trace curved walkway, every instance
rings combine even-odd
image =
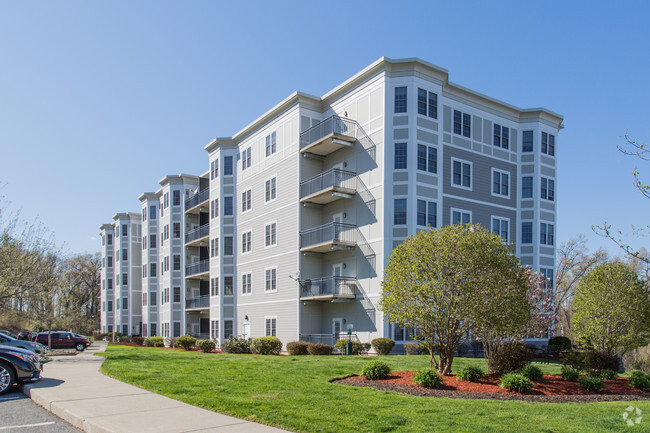
[[[283,430],[228,416],[186,404],[113,379],[98,371],[104,359],[93,354],[106,350],[107,342],[95,342],[83,353],[55,355],[53,361],[44,365],[43,378],[38,382],[22,385],[21,390],[35,402],[71,424],[89,433],[146,433],[218,432],[231,433],[239,432],[264,433],[283,432]]]

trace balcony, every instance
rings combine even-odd
[[[205,188],[197,193],[190,197],[185,200],[185,212],[192,214],[197,214],[201,212],[202,205],[206,204],[206,208],[202,211],[207,211],[207,203],[209,200],[209,188]]]
[[[353,198],[357,188],[357,178],[354,172],[334,168],[305,181],[300,184],[300,201],[304,203],[306,202],[324,205],[342,198]]]
[[[210,333],[197,333],[191,332],[189,335],[200,340],[207,340],[211,339]]]
[[[185,303],[185,307],[186,311],[196,311],[200,310],[209,309],[210,305],[210,298],[207,294],[203,296],[196,297],[186,298]]]
[[[300,252],[326,253],[335,250],[347,250],[352,249],[357,245],[356,238],[357,227],[355,225],[333,222],[300,233]]]
[[[337,116],[331,116],[314,126],[300,134],[300,152],[324,156],[328,155],[344,147],[352,147],[357,140],[357,131],[358,125],[356,121]]]
[[[332,276],[315,279],[305,280],[302,284],[300,300],[305,301],[329,301],[333,302],[342,301],[353,301],[356,297],[356,292],[357,282],[356,278],[343,277],[337,276]]]
[[[209,259],[206,259],[199,262],[188,265],[185,268],[185,278],[202,279],[209,279]]]
[[[205,224],[185,234],[185,246],[197,246],[195,247],[203,246],[207,246],[209,242],[209,224]]]

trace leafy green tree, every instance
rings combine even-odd
[[[611,355],[623,355],[630,350],[648,344],[650,340],[650,295],[634,269],[622,262],[607,262],[596,267],[587,273],[581,280],[574,296],[572,321],[574,335],[581,344]]]

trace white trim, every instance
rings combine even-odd
[[[251,206],[247,209],[242,211],[240,207],[240,213],[241,215],[249,213],[252,209],[252,187],[250,187],[240,193],[243,195],[247,193],[247,192],[250,193],[250,200]],[[242,197],[242,206],[244,202],[243,198]]]
[[[295,302],[299,302],[299,298],[290,298],[292,299],[271,300],[267,300],[258,302],[246,303],[237,303],[238,306],[248,306],[259,305],[275,303]]]
[[[469,214],[469,221],[471,224],[472,220],[472,211],[456,208],[450,208],[450,225],[454,224],[453,219],[453,213],[456,212],[460,212],[461,214],[461,225],[462,223],[462,214]]]
[[[252,294],[252,271],[245,271],[240,273],[240,278],[242,286],[240,288],[239,294],[241,294],[241,296],[251,296]],[[243,285],[244,279],[243,277],[248,274],[248,278],[249,286],[250,291],[245,293],[243,291]]]
[[[241,239],[241,244],[242,250],[239,251],[239,254],[243,256],[246,255],[250,254],[252,251],[252,229],[249,229],[245,231],[241,231],[241,235],[242,237],[247,234],[249,235],[250,239],[250,249],[244,252],[243,250],[244,244],[243,239]]]
[[[473,185],[473,162],[469,161],[458,158],[453,157],[451,158],[450,171],[451,178],[450,181],[450,185],[455,188],[463,189],[465,190],[472,191]],[[462,164],[468,164],[470,167],[470,175],[469,173],[470,181],[470,186],[468,187],[462,185],[462,179],[463,175],[462,168]],[[461,185],[454,184],[454,162],[461,162]]]
[[[278,227],[277,220],[273,220],[268,222],[264,224],[264,247],[265,249],[269,248],[273,248],[278,246]],[[275,243],[272,243],[267,245],[266,242],[266,233],[267,227],[271,226],[275,224]]]
[[[275,320],[275,336],[277,336],[278,332],[278,323],[277,316],[264,316],[264,335],[267,336],[274,336],[272,335],[267,334],[266,324],[267,320]]]
[[[491,171],[490,188],[491,196],[506,199],[510,199],[510,191],[512,190],[511,183],[511,173],[507,171],[501,170],[496,168],[492,168]],[[507,175],[508,177],[507,188],[508,186],[508,194],[506,195],[494,193],[494,176],[495,172],[500,174],[499,183],[501,190],[501,185],[502,175]]]
[[[491,218],[491,223],[490,232],[494,234],[493,228],[494,222],[495,220],[499,221],[499,223],[503,222],[504,221],[508,223],[507,239],[501,239],[507,244],[511,243],[511,222],[510,218],[508,218],[497,216],[492,215]],[[500,237],[501,228],[501,224],[500,224],[499,229],[499,233],[497,233]]]
[[[510,206],[502,205],[486,201],[471,199],[451,194],[443,194],[442,196],[445,198],[452,198],[461,201],[465,201],[471,203],[481,204],[495,207],[503,209],[515,211],[519,208]],[[525,208],[528,209],[533,209],[531,208]]]
[[[276,264],[275,266],[265,267],[264,270],[264,293],[277,293],[279,284],[278,283],[278,267]],[[266,283],[267,282],[266,277],[266,272],[271,270],[275,270],[275,289],[273,289],[267,290]]]
[[[274,173],[273,175],[265,179],[264,180],[264,203],[267,204],[271,203],[277,200],[278,194],[278,186],[277,173]],[[272,198],[268,200],[266,200],[266,185],[268,181],[270,186],[270,181],[275,178],[275,197]]]

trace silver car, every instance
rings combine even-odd
[[[43,345],[39,343],[22,340],[18,340],[6,334],[0,333],[0,345],[4,346],[8,346],[15,347],[27,350],[39,354],[45,354],[47,348]]]

